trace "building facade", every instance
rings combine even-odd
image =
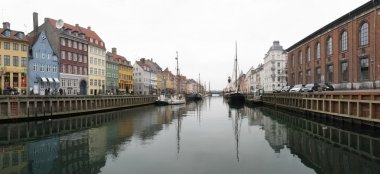
[[[0,28],[0,67],[1,71],[0,82],[1,80],[0,89],[0,94],[9,94],[16,93],[27,94],[27,74],[28,62],[27,58],[28,56],[29,44],[24,33],[20,31],[10,30],[10,22],[3,22],[3,28]]]
[[[286,86],[287,84],[286,76],[287,58],[287,54],[286,52],[280,44],[279,41],[274,41],[272,46],[270,48],[266,54],[264,58],[263,71],[263,85],[264,91],[270,92],[274,90],[274,88],[279,87]]]
[[[112,48],[112,57],[117,63],[118,61],[118,87],[117,94],[120,94],[133,93],[133,68],[130,62],[124,57],[117,54],[117,50],[116,48]]]
[[[59,75],[61,84],[60,87],[65,95],[86,95],[88,88],[88,42],[85,33],[80,29],[82,28],[78,24],[74,25],[76,26],[65,23],[57,29],[57,20],[49,18],[45,18],[44,23],[38,27],[38,15],[34,12],[33,19],[34,31],[38,31],[37,33],[44,31],[50,44],[51,44],[54,54],[57,55],[59,64],[60,65],[59,70],[60,74]],[[35,37],[35,32],[30,32],[31,37]]]
[[[152,69],[148,64],[144,58],[143,58],[139,60],[141,61],[136,61],[134,65],[133,64],[134,80],[134,90],[136,94],[145,95],[155,94],[157,89],[157,76]]]
[[[106,57],[106,93],[111,95],[116,94],[117,94],[118,85],[119,81],[118,77],[119,75],[119,71],[118,62],[113,59],[112,54],[111,52],[107,52]]]
[[[89,62],[88,67],[89,71],[88,75],[89,81],[89,86],[88,93],[86,94],[93,95],[104,94],[106,86],[106,51],[105,44],[95,31],[91,30],[91,28],[90,27],[84,28],[80,27],[81,31],[84,32],[88,41],[88,54]]]
[[[28,84],[29,94],[44,95],[54,94],[58,94],[60,88],[59,73],[59,69],[58,58],[54,53],[52,48],[48,40],[44,31],[43,31],[34,37],[29,39],[30,43],[31,51],[29,56],[28,75]]]
[[[379,44],[376,43],[380,38],[376,31],[380,31],[380,17],[378,17],[380,1],[374,0],[366,3],[314,32],[305,38],[288,48],[288,74],[289,84],[324,83],[330,83],[337,89],[367,89],[380,88],[380,52]]]

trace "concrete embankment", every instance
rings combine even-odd
[[[343,91],[338,92],[325,92],[303,93],[279,93],[271,94],[267,93],[263,94],[262,99],[263,103],[274,107],[294,111],[313,116],[318,115],[323,116],[327,116],[334,119],[343,120],[353,123],[363,124],[378,127],[380,127],[380,92],[376,91],[371,91],[367,92],[363,91]]]
[[[36,119],[43,119],[65,117],[83,114],[100,112],[105,111],[146,105],[153,104],[157,97],[155,96],[125,96],[117,95],[103,96],[97,95],[99,96],[0,96],[0,122],[13,121],[22,121]]]

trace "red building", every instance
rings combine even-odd
[[[363,89],[380,88],[380,42],[376,43],[380,38],[380,16],[377,15],[380,14],[380,0],[375,0],[367,3],[339,18],[316,31],[287,49],[288,55],[288,77],[290,85],[314,83],[330,83],[337,89]]]

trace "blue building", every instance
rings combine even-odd
[[[29,57],[29,65],[28,69],[29,81],[28,86],[30,94],[44,95],[48,95],[52,94],[57,93],[60,87],[59,76],[58,62],[57,57],[53,52],[51,45],[48,40],[44,31],[42,31],[37,38],[29,38],[31,43],[31,51]]]

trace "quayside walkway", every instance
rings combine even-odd
[[[76,114],[92,113],[106,110],[110,110],[122,108],[146,105],[154,103],[157,97],[155,96],[133,96],[111,95],[99,96],[0,96],[0,121],[11,120],[41,119],[45,117],[64,116],[68,116]]]
[[[323,114],[332,116],[336,118],[341,118],[356,121],[374,126],[380,126],[380,91],[346,91],[338,92],[332,91],[334,92],[325,92],[303,93],[280,93],[268,94],[270,93],[263,94],[262,99],[263,103],[268,105],[272,105],[275,107],[279,107],[284,108],[290,110],[299,111],[303,112],[307,114],[311,113],[314,114]]]

